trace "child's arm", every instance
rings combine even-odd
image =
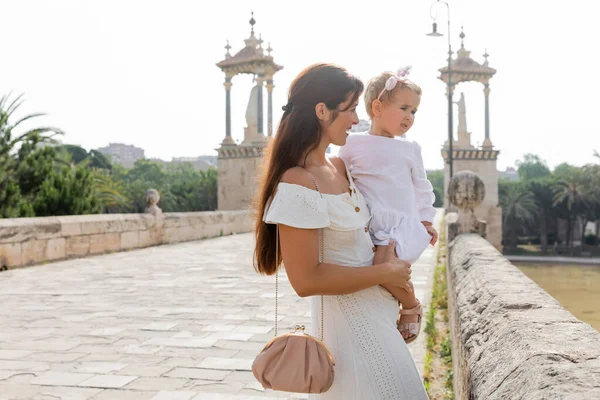
[[[412,182],[415,190],[417,206],[417,210],[419,214],[420,221],[432,224],[437,210],[433,207],[435,200],[435,196],[432,185],[428,179],[425,170],[421,153],[421,147],[416,143],[414,143],[415,149],[411,171]]]
[[[421,153],[421,147],[416,143],[413,144],[415,149],[413,163],[411,170],[411,176],[416,195],[417,209],[419,213],[420,220],[427,229],[427,230],[432,237],[430,244],[434,245],[437,241],[438,237],[438,233],[432,225],[436,213],[436,209],[433,206],[435,198],[433,187],[427,177]]]

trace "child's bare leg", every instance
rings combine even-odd
[[[414,294],[414,286],[411,280],[407,282],[407,283],[410,288],[410,292],[401,287],[389,285],[380,285],[391,293],[402,305],[403,310],[410,309],[417,306],[419,303]],[[385,258],[386,246],[377,246],[377,248],[373,263],[378,264],[384,262]],[[420,320],[418,315],[402,315],[398,322],[401,323],[416,323]],[[414,335],[408,331],[402,331],[402,336],[405,340]]]
[[[418,303],[414,293],[414,288],[412,282],[408,281],[411,290],[410,292],[403,288],[397,286],[387,285],[380,285],[391,293],[402,305],[404,309],[414,308]],[[377,251],[376,251],[373,264],[379,264],[384,262],[385,258],[386,246],[377,246]]]

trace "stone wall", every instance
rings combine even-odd
[[[448,286],[449,316],[452,329],[452,341],[454,380],[456,399],[600,399],[600,334],[589,325],[577,319],[542,289],[508,261],[488,242],[474,234],[459,235],[451,244],[448,268]]]
[[[219,150],[218,167],[218,210],[224,211],[245,209],[249,208],[257,189],[257,175],[262,159],[262,145],[256,145],[252,146],[228,146]]]
[[[52,217],[0,219],[0,267],[12,268],[70,258],[128,250],[164,244],[195,240],[251,231],[252,222],[248,211],[218,211],[214,212],[167,213],[155,216],[150,214],[110,214]]]

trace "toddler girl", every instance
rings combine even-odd
[[[356,184],[366,199],[372,216],[369,228],[373,242],[377,246],[374,264],[383,262],[386,247],[391,239],[395,240],[397,256],[412,264],[418,259],[427,246],[437,241],[437,233],[432,225],[436,211],[433,205],[435,198],[433,188],[426,175],[419,145],[402,137],[412,126],[420,102],[421,90],[416,84],[407,79],[411,67],[406,67],[395,73],[385,72],[370,80],[365,92],[365,105],[371,121],[371,129],[366,133],[349,136],[339,155],[345,162]],[[413,342],[419,334],[423,309],[415,296],[412,283],[408,281],[407,288],[383,285],[401,304],[398,327],[407,344]]]

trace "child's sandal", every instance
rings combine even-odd
[[[422,306],[417,299],[418,304],[414,307],[410,309],[401,309],[399,315],[397,323],[397,328],[401,334],[406,333],[412,335],[405,339],[406,344],[409,344],[415,341],[419,335],[421,329],[422,313]],[[403,315],[418,315],[418,321],[416,322],[404,323],[400,322]]]

